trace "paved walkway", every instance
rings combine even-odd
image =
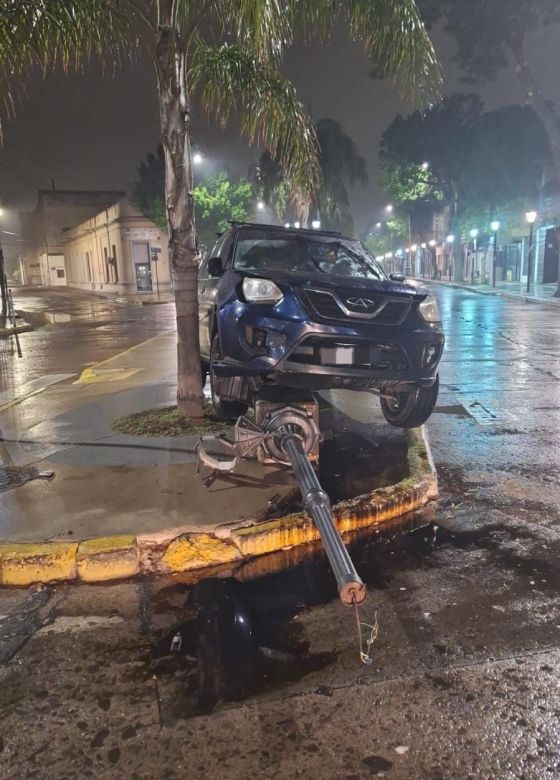
[[[47,376],[4,392],[0,397],[0,457],[7,468],[33,467],[55,473],[52,480],[36,479],[1,493],[0,537],[14,541],[72,540],[111,535],[151,533],[180,527],[188,531],[213,530],[218,524],[274,517],[275,508],[291,502],[298,490],[289,470],[278,467],[263,467],[253,461],[243,462],[235,475],[214,482],[208,490],[195,475],[195,447],[199,436],[143,437],[122,435],[111,429],[115,418],[146,409],[169,406],[175,404],[175,335],[164,333],[83,371],[81,376],[66,374]],[[403,456],[404,435],[383,423],[377,399],[366,395],[331,393],[327,399],[333,410],[323,412],[322,427],[335,431],[341,443],[338,453],[325,442],[324,469],[331,469],[331,483],[347,486],[343,499],[392,482],[391,459],[376,467],[375,454],[392,442],[395,459]],[[347,471],[339,466],[342,452],[353,465]],[[366,455],[371,468],[363,472]]]
[[[560,306],[560,297],[555,297],[555,293],[557,289],[556,283],[552,284],[543,284],[533,285],[529,293],[527,292],[526,283],[514,282],[497,282],[495,287],[488,284],[471,284],[468,282],[456,282],[443,279],[437,280],[426,277],[416,277],[421,281],[432,284],[440,284],[460,289],[464,289],[481,294],[500,295],[525,300],[531,302],[542,303]]]

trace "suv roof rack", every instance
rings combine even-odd
[[[228,223],[233,227],[254,227],[264,229],[268,229],[280,231],[304,233],[309,233],[315,235],[325,235],[341,237],[344,235],[338,231],[330,231],[318,229],[300,228],[291,227],[287,228],[282,225],[277,225],[231,220]]]

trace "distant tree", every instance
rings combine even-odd
[[[229,179],[224,171],[210,177],[203,183],[194,188],[195,211],[198,233],[201,243],[207,246],[212,243],[217,232],[222,232],[229,227],[229,220],[247,221],[254,212],[255,202],[255,196],[252,184],[245,179]]]
[[[359,153],[354,141],[345,133],[340,123],[330,118],[323,118],[314,125],[319,148],[319,161],[321,173],[321,184],[316,188],[310,209],[311,213],[318,213],[325,228],[352,232],[353,225],[348,192],[358,183],[364,185],[368,180],[365,160]],[[265,202],[274,209],[279,219],[283,217],[288,201],[288,190],[279,159],[266,151],[261,156],[255,176],[260,195]],[[295,205],[296,215],[303,225],[307,221],[298,208],[297,200]]]
[[[463,70],[465,80],[474,83],[494,78],[501,70],[513,64],[522,87],[526,104],[532,107],[540,118],[546,131],[557,178],[560,184],[560,124],[558,115],[550,101],[542,94],[527,60],[527,39],[535,30],[560,21],[560,3],[555,0],[460,0],[417,0],[426,24],[430,24],[442,19],[446,29],[455,40],[457,47],[455,59]]]
[[[249,181],[228,176],[225,170],[209,177],[195,187],[193,191],[197,229],[197,236],[201,244],[206,246],[212,242],[216,233],[227,229],[229,220],[246,221],[254,211],[255,197],[253,185]],[[166,219],[164,198],[165,186],[164,152],[160,145],[155,153],[149,152],[138,168],[137,179],[133,193],[133,201],[147,217],[151,219],[163,230],[166,226]]]
[[[446,206],[450,209],[452,233],[459,234],[474,223],[490,219],[499,211],[514,204],[534,201],[541,181],[543,165],[542,151],[547,142],[541,122],[531,109],[513,106],[485,113],[482,100],[476,95],[454,94],[424,113],[416,112],[406,117],[398,116],[383,134],[380,146],[380,157],[384,187],[393,201],[414,218]],[[459,279],[462,273],[461,260],[457,257],[456,270]]]
[[[160,228],[165,229],[167,225],[167,217],[165,209],[165,166],[163,146],[159,145],[155,153],[149,152],[140,164],[137,173],[137,179],[133,190],[132,199],[134,203],[142,212],[146,216],[154,221]]]

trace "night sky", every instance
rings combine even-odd
[[[38,79],[29,86],[27,97],[14,120],[5,120],[5,146],[0,152],[0,201],[7,211],[4,223],[5,229],[18,230],[17,208],[34,208],[37,187],[49,188],[53,176],[59,189],[126,189],[133,181],[138,163],[158,142],[158,119],[154,80],[149,62],[142,62],[112,75],[103,76],[96,67],[83,76],[55,74],[44,83]],[[352,137],[368,162],[370,185],[355,189],[352,199],[356,232],[361,232],[377,220],[385,200],[377,185],[377,153],[380,134],[398,113],[408,111],[390,84],[368,78],[369,64],[359,45],[341,35],[329,46],[298,46],[288,53],[283,70],[293,80],[316,120],[326,116],[337,119]],[[194,140],[213,165],[225,164],[234,173],[245,174],[249,163],[259,155],[241,139],[234,125],[224,132],[207,124],[199,111],[194,123]],[[433,39],[445,73],[445,92],[478,90],[489,108],[520,101],[521,95],[514,71],[504,71],[498,80],[474,87],[460,84],[458,69],[452,64],[453,42],[440,31],[435,31]],[[558,78],[560,54],[560,30],[559,26],[538,32],[530,45],[529,61],[546,97],[560,104],[560,82]],[[4,236],[3,244],[9,243],[9,237]]]

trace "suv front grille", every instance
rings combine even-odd
[[[404,320],[410,310],[411,298],[407,297],[400,298],[392,297],[366,290],[338,290],[334,292],[311,289],[303,291],[302,300],[310,315],[315,319],[343,321],[353,320],[388,325],[398,325]]]

